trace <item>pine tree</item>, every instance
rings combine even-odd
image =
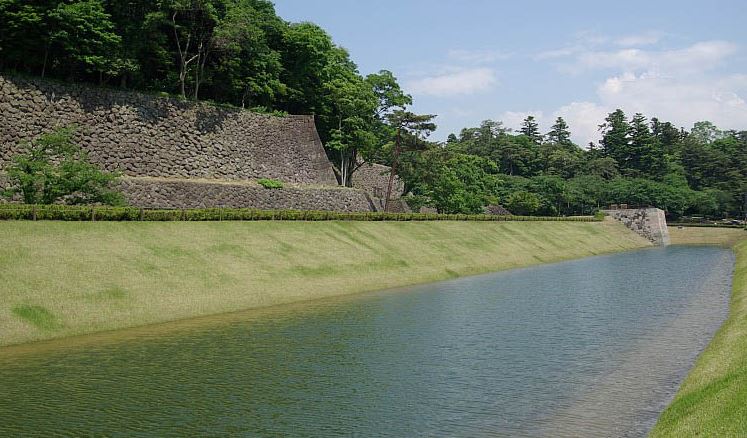
[[[631,155],[630,148],[629,134],[631,129],[624,112],[620,109],[609,114],[605,121],[599,128],[603,135],[601,142],[602,150],[604,156],[611,157],[619,164],[621,168],[626,168]]]
[[[563,145],[567,145],[572,144],[571,138],[571,134],[569,130],[569,126],[562,117],[558,117],[555,123],[552,127],[550,133],[549,131],[547,135],[547,139],[551,142]]]
[[[529,116],[524,119],[520,132],[532,140],[534,143],[539,144],[542,140],[542,136],[539,132],[539,126],[534,116]]]

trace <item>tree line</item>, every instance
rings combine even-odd
[[[396,129],[394,112],[404,110],[413,100],[403,91],[392,73],[385,70],[363,77],[345,49],[336,45],[323,29],[312,23],[289,23],[278,17],[270,0],[0,0],[0,69],[45,77],[177,95],[185,99],[209,100],[262,111],[315,115],[318,129],[340,183],[349,187],[355,170],[364,162],[375,159],[384,145],[393,141]]]
[[[649,120],[640,113],[630,118],[620,109],[610,113],[599,127],[601,140],[582,148],[572,142],[568,124],[559,116],[549,132],[541,133],[534,117],[526,117],[519,132],[513,132],[498,121],[485,121],[478,127],[463,129],[458,135],[452,134],[444,144],[428,143],[423,149],[403,155],[402,174],[415,205],[431,205],[445,212],[480,212],[485,205],[501,203],[516,214],[566,215],[587,214],[613,204],[660,207],[673,217],[689,214],[711,217],[744,217],[747,200],[747,131],[722,131],[709,122],[699,122],[689,131],[655,118]]]

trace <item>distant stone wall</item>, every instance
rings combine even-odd
[[[360,190],[331,187],[288,187],[281,189],[268,189],[253,183],[222,182],[184,180],[172,180],[149,178],[123,178],[120,183],[120,188],[130,205],[147,208],[207,208],[220,207],[269,209],[281,209],[356,212],[364,212],[373,211],[370,200],[366,193]]]
[[[384,199],[387,192],[391,169],[390,167],[377,164],[365,164],[354,172],[352,179],[353,187],[364,190],[374,197]],[[397,177],[395,177],[391,195],[391,199],[398,199],[402,196],[404,189],[404,183]]]
[[[338,185],[315,128],[313,116],[293,116],[281,117],[257,114],[252,112],[130,92],[32,79],[0,76],[0,171],[16,152],[18,141],[33,139],[58,127],[77,125],[76,141],[90,154],[91,161],[110,171],[119,171],[128,176],[244,180],[272,178],[292,183],[324,185]]]
[[[623,223],[630,229],[648,239],[658,245],[670,245],[670,238],[664,210],[650,208],[648,209],[634,209],[604,210],[605,214]]]

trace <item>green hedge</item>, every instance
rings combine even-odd
[[[671,227],[689,227],[712,228],[722,228],[743,229],[747,229],[744,225],[730,224],[719,224],[697,223],[669,223],[668,226]]]
[[[442,214],[359,212],[351,213],[322,211],[270,210],[223,208],[193,209],[142,209],[135,207],[122,207],[4,204],[0,208],[0,220],[46,220],[69,221],[263,221],[272,220],[295,221],[504,221],[554,221],[593,222],[601,219],[592,217],[551,217]]]

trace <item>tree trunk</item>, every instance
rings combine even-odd
[[[41,75],[42,78],[46,77],[45,76],[48,59],[49,50],[49,46],[48,43],[45,47],[45,51],[44,55],[43,64]]]
[[[384,212],[388,212],[394,180],[395,175],[397,168],[398,161],[400,153],[401,137],[401,128],[398,128],[392,164],[390,171],[390,176],[385,201]]]

